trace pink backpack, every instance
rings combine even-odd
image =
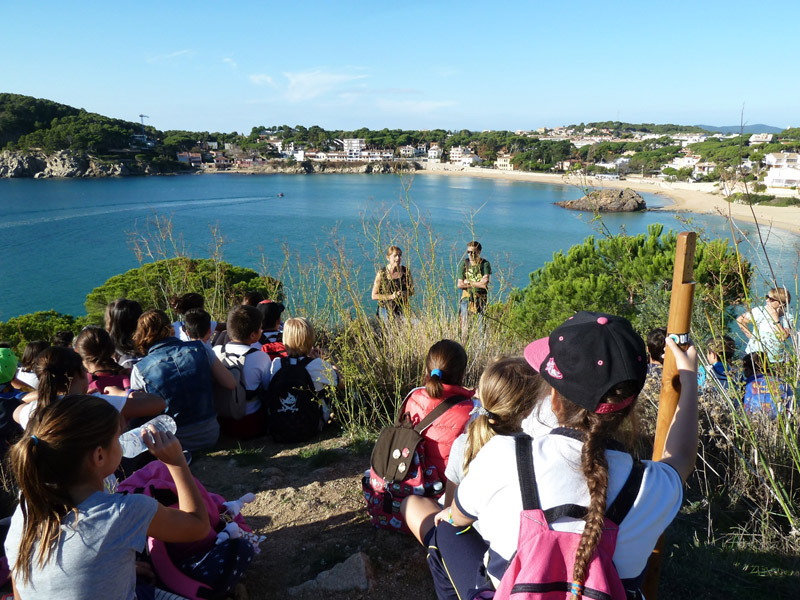
[[[576,552],[582,534],[552,530],[547,524],[561,517],[585,518],[586,508],[573,505],[562,505],[543,511],[540,505],[532,456],[531,437],[519,434],[516,438],[516,458],[523,503],[517,549],[495,592],[481,592],[476,598],[510,599],[513,595],[514,600],[568,600],[571,596],[572,576]],[[626,592],[612,559],[615,550],[619,523],[624,519],[637,497],[643,476],[644,464],[635,460],[633,469],[618,496],[607,509],[604,528],[597,548],[588,567],[583,593],[588,598],[601,598],[609,600],[627,600]]]
[[[155,573],[162,584],[171,591],[191,600],[223,598],[243,575],[253,557],[255,550],[245,538],[230,539],[222,544],[216,544],[217,535],[226,525],[224,498],[210,492],[195,478],[196,483],[208,513],[211,530],[204,540],[185,544],[162,542],[151,537],[147,537],[147,546]],[[118,484],[117,493],[140,493],[154,498],[166,506],[177,505],[177,490],[168,469],[162,462],[154,460]],[[240,514],[231,519],[242,531],[252,532]],[[211,573],[211,578],[204,581],[198,575],[201,571],[209,572],[208,562],[216,563],[210,569],[220,569],[220,573]]]

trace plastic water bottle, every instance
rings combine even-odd
[[[119,441],[121,445],[123,457],[132,458],[147,450],[147,447],[144,442],[142,436],[149,435],[149,430],[148,426],[152,426],[159,431],[168,431],[174,434],[177,430],[177,426],[173,418],[168,415],[162,414],[149,421],[141,427],[126,432],[119,437]]]

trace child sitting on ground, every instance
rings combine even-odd
[[[202,308],[189,309],[184,315],[183,326],[186,334],[190,341],[201,341],[208,345],[212,332],[211,324],[212,322],[210,314]]]
[[[472,409],[474,417],[469,423],[466,433],[459,435],[452,445],[445,473],[446,481],[444,505],[449,506],[452,501],[456,488],[469,469],[469,465],[484,445],[495,435],[511,435],[523,430],[523,421],[534,431],[525,431],[535,437],[548,433],[553,426],[557,426],[549,406],[540,406],[539,401],[550,389],[522,357],[506,357],[491,363],[484,371],[479,382],[478,395],[481,405]],[[436,499],[414,495],[404,498],[401,507],[401,512],[407,525],[412,533],[423,545],[427,546],[427,536],[432,533],[434,516],[443,508]]]
[[[34,367],[37,356],[44,350],[50,346],[49,342],[41,340],[37,340],[28,343],[25,348],[15,378],[12,382],[13,386],[18,389],[22,389],[27,392],[36,389],[38,385],[38,379],[34,372]]]
[[[130,388],[130,369],[124,369],[115,360],[115,347],[107,331],[99,327],[89,326],[82,330],[75,340],[74,350],[80,355],[89,377],[89,386],[86,393],[105,393],[108,387],[126,389]]]
[[[262,326],[263,332],[260,342],[262,351],[267,353],[273,360],[283,356],[287,356],[286,347],[284,343],[281,328],[281,315],[285,308],[282,303],[269,300],[264,300],[257,306],[263,317]]]
[[[104,494],[103,482],[119,465],[122,452],[118,438],[121,431],[117,412],[110,404],[94,396],[76,395],[42,408],[26,434],[11,450],[11,466],[20,490],[20,504],[13,516],[5,543],[6,555],[12,568],[14,594],[27,600],[48,599],[110,598],[132,600],[136,598],[136,553],[144,551],[147,535],[168,542],[192,542],[205,538],[210,528],[207,511],[176,438],[170,433],[153,430],[143,438],[151,453],[166,464],[177,488],[179,509],[168,508],[144,494]]]
[[[265,425],[265,408],[262,404],[262,397],[268,388],[271,377],[271,361],[268,355],[253,346],[260,339],[262,318],[258,308],[247,305],[240,305],[230,311],[227,321],[227,332],[232,340],[223,346],[215,346],[214,350],[221,362],[226,365],[232,359],[244,356],[242,375],[247,396],[246,413],[245,418],[234,420],[218,416],[222,433],[236,438],[247,439],[264,434]]]
[[[708,338],[706,346],[706,357],[710,366],[708,370],[702,365],[698,367],[698,388],[704,391],[711,391],[716,389],[715,384],[725,390],[729,389],[731,382],[735,385],[738,379],[738,374],[732,363],[736,348],[735,342],[730,336],[724,335],[722,339]]]

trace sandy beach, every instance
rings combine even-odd
[[[632,176],[620,181],[613,181],[562,175],[488,169],[470,167],[462,170],[428,169],[417,171],[417,174],[430,174],[460,177],[469,176],[574,186],[579,193],[587,187],[592,189],[613,188],[628,188],[638,191],[663,195],[669,198],[674,204],[657,210],[682,211],[703,214],[713,214],[730,217],[735,221],[742,221],[759,224],[764,227],[782,229],[800,235],[800,207],[748,206],[726,202],[715,183],[668,183],[657,179]]]

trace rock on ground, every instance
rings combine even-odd
[[[289,589],[289,595],[295,596],[311,592],[344,592],[354,590],[366,591],[371,589],[373,580],[373,570],[369,557],[362,551],[349,557],[345,562],[335,565],[332,569],[319,573],[316,578]]]
[[[632,212],[646,209],[646,203],[642,196],[633,190],[627,188],[623,190],[611,189],[596,190],[577,200],[561,201],[554,203],[568,209],[590,212]]]

